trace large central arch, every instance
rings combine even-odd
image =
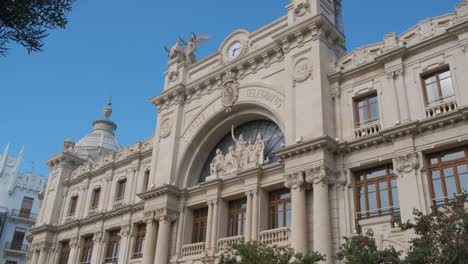
[[[225,113],[224,109],[215,114],[201,127],[190,141],[186,147],[179,166],[177,184],[184,188],[194,186],[200,184],[200,177],[205,166],[209,159],[212,152],[221,141],[225,137],[230,133],[232,125],[237,128],[246,123],[260,120],[274,124],[280,131],[283,136],[285,129],[284,124],[277,113],[267,105],[260,103],[244,102],[238,103],[233,107],[231,112]]]

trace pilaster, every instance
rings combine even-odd
[[[122,225],[119,234],[121,238],[118,258],[120,263],[127,263],[129,248],[129,235],[131,231],[131,226],[128,224]]]
[[[291,247],[297,252],[305,254],[307,253],[307,218],[306,211],[307,213],[306,202],[306,194],[304,174],[301,170],[301,172],[296,172],[291,174],[285,175],[285,187],[291,190],[291,194],[292,226],[291,225],[292,233]]]
[[[145,212],[144,213],[144,220],[146,223],[146,230],[144,246],[143,258],[142,263],[145,264],[153,264],[155,256],[156,249],[157,229],[158,227],[156,222],[155,221],[154,211],[147,211]]]

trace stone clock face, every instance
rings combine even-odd
[[[231,60],[236,58],[241,54],[243,47],[241,43],[242,42],[237,41],[233,43],[229,46],[229,47],[227,51],[227,55],[230,60],[231,58]]]

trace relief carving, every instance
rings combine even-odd
[[[434,35],[434,30],[431,19],[426,19],[424,20],[419,22],[419,35],[420,39],[425,39],[430,37]]]
[[[265,146],[263,139],[261,135],[257,135],[256,141],[252,144],[251,142],[244,140],[242,133],[237,140],[234,135],[234,127],[232,127],[231,134],[232,138],[235,142],[235,146],[229,146],[227,155],[224,155],[220,149],[216,150],[216,155],[211,164],[210,165],[210,175],[216,177],[239,170],[253,167],[263,165],[265,162],[264,152]]]
[[[289,189],[294,190],[295,190],[304,186],[305,182],[304,176],[303,172],[297,172],[291,174],[285,175],[285,179],[284,186]]]
[[[239,84],[235,78],[235,74],[231,72],[227,72],[223,77],[222,84],[222,98],[221,100],[223,105],[226,109],[226,113],[231,111],[231,107],[237,102],[239,95]]]
[[[384,42],[383,51],[387,51],[392,49],[398,47],[398,41],[395,33],[393,32],[392,32],[388,34],[384,37]]]
[[[468,19],[468,0],[465,0],[465,1],[457,5],[456,6],[456,19],[458,22],[463,21],[463,20]]]
[[[168,118],[162,122],[161,127],[160,134],[161,138],[166,138],[171,134],[172,126],[172,119]]]
[[[332,170],[324,165],[306,171],[306,175],[305,179],[307,183],[315,184],[319,184],[322,183],[327,185],[332,183],[332,179],[330,178],[332,174]]]
[[[312,75],[313,71],[312,63],[311,63],[310,59],[306,58],[300,58],[295,64],[293,68],[293,80],[296,82],[303,82],[305,81]]]
[[[410,153],[404,156],[396,157],[394,160],[396,168],[396,170],[400,173],[405,173],[407,174],[412,172],[419,168],[419,161],[417,153]]]

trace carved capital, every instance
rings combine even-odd
[[[122,226],[121,227],[119,234],[122,237],[127,237],[129,235],[130,231],[130,225],[126,224]]]
[[[102,241],[103,237],[103,233],[100,231],[96,232],[95,232],[93,236],[93,242],[96,243],[100,243]]]
[[[313,184],[325,184],[327,185],[333,183],[331,178],[332,174],[332,170],[323,164],[322,166],[317,167],[306,171],[306,176],[305,178],[306,182]]]
[[[394,159],[395,167],[399,174],[404,173],[408,174],[418,169],[419,167],[419,161],[417,153],[411,153],[395,158]]]
[[[302,188],[304,185],[305,183],[304,174],[301,170],[301,172],[297,172],[290,174],[285,175],[285,177],[284,186],[289,189],[294,190],[300,188]]]
[[[154,211],[145,211],[144,214],[143,221],[148,224],[150,224],[155,218]]]
[[[403,68],[399,68],[395,69],[386,71],[386,77],[389,79],[396,79],[403,74]]]
[[[70,248],[76,248],[78,244],[78,240],[79,241],[77,237],[73,237],[75,238],[71,238],[69,241],[69,244]]]
[[[155,217],[158,221],[163,222],[171,222],[176,220],[178,215],[178,213],[170,209],[166,208],[160,208],[155,211]]]

